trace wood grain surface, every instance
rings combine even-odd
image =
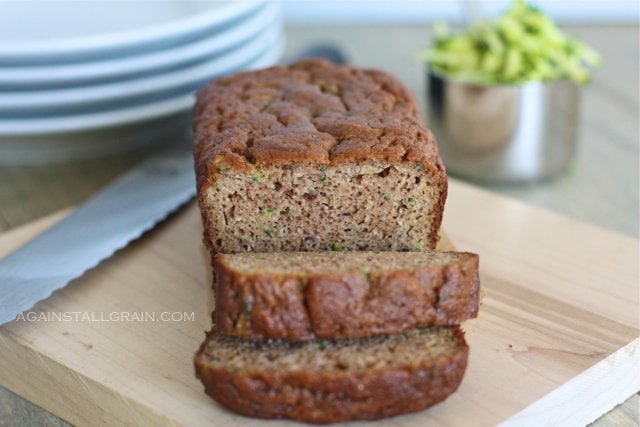
[[[604,66],[595,72],[593,83],[584,89],[580,126],[580,145],[574,166],[557,179],[528,185],[492,185],[488,188],[549,209],[632,236],[638,237],[639,132],[638,127],[639,38],[637,25],[568,26],[566,31],[582,37],[601,51],[605,60]],[[37,166],[0,166],[0,230],[8,230],[58,210],[76,205],[145,156],[145,150],[98,159]],[[419,26],[403,26],[311,27],[287,29],[287,53],[296,52],[310,42],[321,40],[335,41],[345,49],[351,62],[357,65],[384,68],[398,75],[422,102],[423,84],[423,67],[412,57],[416,49],[429,43],[431,35],[427,25]],[[67,425],[61,421],[34,407],[16,395],[0,387],[0,423]],[[597,421],[600,426],[638,425],[639,399],[635,393],[625,403]]]
[[[444,228],[458,248],[481,253],[481,283],[486,292],[479,318],[464,325],[471,350],[468,372],[458,392],[442,404],[424,412],[387,420],[389,425],[461,425],[473,418],[475,425],[492,425],[502,422],[514,425],[577,425],[590,422],[637,390],[640,378],[628,374],[629,368],[640,364],[637,317],[638,244],[636,240],[531,207],[452,180]],[[0,384],[74,424],[108,423],[144,425],[193,424],[240,425],[249,421],[225,410],[205,396],[193,373],[191,358],[209,325],[212,303],[208,257],[200,241],[201,226],[197,207],[193,203],[154,230],[31,310],[37,321],[15,321],[0,328]],[[50,220],[14,231],[0,240],[1,254],[41,231]],[[81,320],[43,320],[54,313],[83,313]],[[193,318],[162,322],[160,313],[193,313]],[[134,314],[157,317],[140,321],[133,319]],[[596,257],[591,245],[601,249]]]

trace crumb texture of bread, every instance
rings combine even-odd
[[[214,259],[216,307],[215,318],[219,334],[248,338],[263,338],[308,339],[334,337],[352,337],[403,332],[419,326],[455,325],[477,316],[479,300],[478,256],[472,253],[456,252],[285,252],[281,253],[256,253],[218,254]]]
[[[341,66],[318,60],[304,60],[291,65],[237,74],[211,82],[199,93],[194,118],[194,151],[199,199],[205,230],[205,243],[212,251],[225,253],[250,252],[330,250],[333,246],[349,250],[381,250],[420,251],[435,248],[447,191],[447,180],[434,137],[422,122],[415,100],[398,80],[384,72]]]
[[[243,415],[262,418],[285,418],[314,423],[329,423],[349,420],[376,419],[422,410],[443,400],[458,388],[466,368],[468,351],[462,332],[457,326],[419,329],[403,334],[362,338],[300,342],[276,340],[244,340],[231,337],[218,337],[211,332],[194,358],[197,376],[202,380],[207,394],[224,406]]]

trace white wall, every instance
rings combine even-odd
[[[453,0],[389,0],[385,1],[375,0],[284,0],[285,19],[290,23],[304,25],[323,24],[356,24],[379,23],[385,24],[400,23],[421,23],[437,21],[443,21],[459,23],[465,19],[465,10],[473,12],[479,6],[483,16],[496,16],[511,4],[510,0],[487,0],[483,1]],[[535,0],[530,3],[537,5],[559,22],[577,22],[582,23],[615,22],[639,23],[639,0]]]

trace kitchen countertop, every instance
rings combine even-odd
[[[565,174],[552,180],[524,185],[484,185],[484,187],[572,217],[638,238],[640,193],[639,188],[639,30],[637,25],[600,26],[568,26],[567,31],[586,40],[603,54],[605,65],[595,72],[593,81],[584,91],[581,108],[579,149],[574,163]],[[146,153],[138,151],[99,159],[42,166],[0,166],[0,231],[5,231],[55,211],[79,204],[102,186],[143,158]],[[431,39],[427,26],[370,26],[344,27],[321,27],[287,28],[287,53],[294,53],[313,41],[334,41],[344,47],[350,61],[355,65],[383,68],[399,76],[423,103],[424,84],[423,67],[414,58],[413,53]],[[68,425],[63,421],[5,389],[0,387],[0,425]],[[638,426],[640,397],[636,394],[595,422],[594,426]]]

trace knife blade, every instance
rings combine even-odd
[[[190,148],[179,148],[172,151],[152,157],[122,176],[51,228],[0,261],[0,325],[12,321],[21,313],[65,286],[73,279],[80,276],[143,234],[196,195],[193,159]],[[300,59],[312,57],[327,59],[336,63],[346,63],[346,57],[339,47],[330,43],[317,43],[281,62],[286,64]]]
[[[55,291],[66,286],[69,282],[128,244],[195,196],[196,190],[192,155],[190,150],[183,149],[153,156],[122,176],[51,228],[0,261],[0,325],[15,319],[18,314],[33,307],[36,303],[48,297]]]

